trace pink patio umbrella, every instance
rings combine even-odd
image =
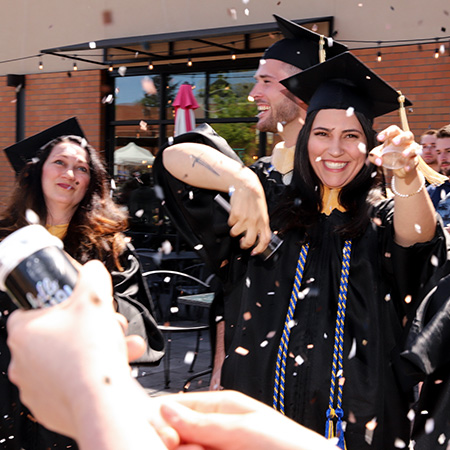
[[[199,106],[193,94],[191,84],[185,83],[181,85],[173,104],[174,109],[175,107],[175,126],[174,135],[177,136],[187,132],[195,128],[195,119],[194,110],[200,107]]]

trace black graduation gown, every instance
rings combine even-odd
[[[36,422],[31,413],[20,401],[17,387],[9,381],[7,374],[10,358],[10,354],[7,344],[7,333],[6,324],[8,316],[16,307],[5,292],[0,292],[0,449],[19,450],[78,449],[76,443],[70,438],[50,431]],[[164,353],[164,340],[151,315],[153,311],[152,299],[142,278],[140,271],[140,264],[130,245],[121,256],[121,264],[125,270],[111,272],[114,296],[118,306],[118,311],[126,316],[130,320],[128,334],[138,333],[147,338],[147,343],[153,348],[148,348],[146,354],[136,362],[145,363],[151,360],[157,363]],[[134,318],[137,313],[138,317]]]
[[[405,373],[423,380],[419,400],[415,406],[415,415],[412,435],[415,450],[429,450],[447,448],[450,444],[450,347],[450,259],[444,269],[444,274],[434,287],[429,287],[429,291],[417,310],[409,331],[405,347],[402,356],[409,364],[406,368]]]
[[[433,241],[404,249],[393,242],[392,200],[381,204],[374,212],[381,222],[370,224],[360,238],[354,240],[352,249],[345,325],[343,407],[347,424],[345,436],[348,449],[389,449],[403,441],[407,446],[410,426],[407,416],[411,399],[410,392],[402,392],[390,359],[401,336],[405,306],[414,306],[416,290],[425,283],[435,269],[429,258],[435,254],[439,265],[446,259],[444,238],[440,226]],[[302,237],[294,230],[283,236],[284,242],[273,258],[264,262],[259,256],[251,257],[248,251],[240,251],[238,239],[230,239],[225,223],[227,217],[214,201],[215,192],[193,188],[172,177],[163,167],[160,152],[154,166],[155,179],[164,190],[166,207],[176,226],[222,278],[224,285],[225,347],[227,355],[222,369],[222,386],[238,390],[271,405],[273,392],[276,356],[290,298],[300,246],[298,242]],[[323,216],[319,224],[321,240],[309,251],[301,288],[306,295],[298,301],[294,317],[295,325],[291,330],[286,371],[285,407],[287,416],[324,435],[328,401],[339,283],[344,242],[332,229],[347,220],[347,214],[335,210],[329,217]],[[276,172],[272,173],[268,163],[261,162],[254,165],[265,190],[269,211],[275,207],[284,188]],[[365,426],[370,421],[377,423],[373,433]],[[411,305],[405,305],[404,298],[411,294]]]

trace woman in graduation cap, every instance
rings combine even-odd
[[[152,301],[141,275],[139,261],[123,235],[127,227],[127,220],[123,213],[111,199],[107,183],[107,173],[98,153],[83,137],[72,135],[61,136],[66,127],[56,126],[17,144],[12,150],[16,157],[15,164],[18,176],[15,188],[0,221],[0,239],[31,222],[36,222],[46,226],[49,232],[62,240],[67,253],[80,263],[95,259],[102,260],[112,276],[116,309],[131,322],[128,330],[130,334],[139,334],[147,340],[149,347],[139,363],[158,362],[163,354],[163,338],[152,315],[153,308]],[[24,448],[37,450],[50,447],[63,448],[74,444],[63,437],[49,433],[30,419],[18,400],[17,390],[6,377],[9,361],[9,353],[6,343],[6,325],[7,314],[3,314],[0,325],[1,365],[3,377],[0,387],[1,404],[0,437],[8,449]],[[11,311],[14,307],[7,295],[3,293],[0,299],[2,311]],[[31,156],[32,160],[28,162],[23,161]],[[34,155],[23,154],[32,151]],[[22,161],[16,158],[23,155]]]
[[[424,177],[416,168],[416,146],[412,134],[391,126],[378,136],[384,147],[392,146],[404,153],[405,165],[395,171],[392,186],[394,198],[386,201],[373,194],[378,166],[384,162],[379,146],[368,157],[375,144],[372,118],[398,108],[398,93],[347,52],[290,78],[284,85],[309,105],[308,114],[297,144],[292,184],[282,191],[263,165],[252,171],[209,147],[185,143],[166,148],[159,156],[156,166],[156,178],[166,192],[166,207],[181,210],[186,221],[178,223],[185,231],[224,281],[225,297],[226,357],[222,372],[222,387],[236,389],[267,403],[302,424],[328,436],[339,435],[341,449],[346,443],[348,449],[385,449],[408,445],[410,424],[407,416],[413,396],[402,390],[393,366],[396,345],[400,343],[404,317],[415,308],[417,291],[446,259],[445,238],[426,190]],[[231,229],[224,232],[222,211],[213,199],[217,193],[230,193],[231,211],[227,221]],[[270,226],[284,241],[269,260],[256,256],[266,248],[271,236]]]

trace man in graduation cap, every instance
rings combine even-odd
[[[367,161],[368,153],[375,145],[372,124],[374,118],[398,109],[399,94],[353,55],[344,53],[293,76],[282,84],[310,105],[296,153],[292,183],[285,188],[275,180],[266,162],[247,169],[213,148],[191,143],[170,146],[160,153],[157,177],[163,189],[171,195],[222,281],[226,298],[224,314],[226,355],[221,375],[223,388],[239,390],[272,406],[287,416],[320,433],[339,436],[339,447],[344,448],[344,427],[347,449],[385,449],[408,445],[410,426],[408,417],[410,393],[402,390],[392,363],[392,355],[401,337],[403,316],[412,312],[420,288],[447,259],[445,237],[425,188],[425,179],[417,169],[416,144],[412,135],[396,127],[388,128],[380,138],[385,146],[392,145],[403,151],[407,160],[405,166],[395,170],[392,187],[394,199],[372,202],[376,168]],[[213,207],[216,194],[225,195],[233,185],[228,234],[219,227],[221,210]],[[265,260],[257,256],[266,247],[271,235],[271,226],[284,241],[272,258]],[[379,148],[370,158],[378,165],[384,160]]]
[[[283,183],[288,184],[293,166],[293,157],[296,140],[303,125],[306,114],[306,104],[286,90],[284,86],[280,84],[281,80],[300,72],[319,63],[325,58],[335,56],[347,50],[346,46],[316,33],[293,22],[274,14],[278,26],[284,37],[275,43],[266,50],[260,62],[259,67],[255,75],[256,82],[249,95],[253,98],[258,108],[258,115],[257,130],[264,132],[279,133],[283,140],[274,147],[271,158],[273,169],[279,172],[283,178]]]

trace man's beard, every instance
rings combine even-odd
[[[287,100],[283,105],[276,108],[270,108],[270,115],[265,118],[257,123],[257,129],[262,132],[269,132],[276,133],[280,131],[278,124],[284,125],[299,119],[301,111],[301,108],[295,103],[291,101],[287,102]]]

